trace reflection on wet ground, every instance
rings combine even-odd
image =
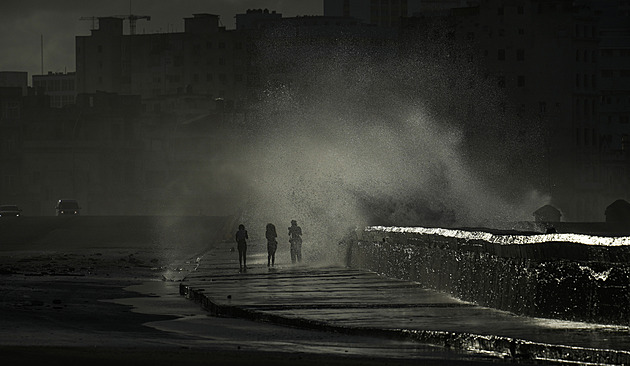
[[[203,257],[198,269],[183,280],[183,292],[189,297],[200,301],[203,306],[213,313],[284,324],[311,329],[320,329],[356,335],[368,334],[408,340],[481,354],[489,354],[514,360],[521,359],[567,362],[624,363],[630,359],[629,327],[601,325],[524,317],[467,303],[438,292],[422,288],[416,283],[386,278],[370,272],[338,267],[310,267],[306,265],[292,266],[284,263],[272,270],[267,268],[265,255],[253,256],[247,273],[238,273],[234,254],[226,250],[216,250]]]

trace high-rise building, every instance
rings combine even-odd
[[[489,86],[497,88],[507,101],[503,108],[507,116],[522,116],[523,125],[513,137],[525,146],[544,140],[540,175],[546,177],[541,189],[551,195],[551,202],[562,210],[564,218],[570,221],[602,221],[605,208],[617,198],[628,199],[630,175],[628,154],[623,153],[630,145],[630,125],[628,121],[630,96],[630,55],[626,50],[630,47],[628,10],[623,0],[579,1],[560,0],[546,1],[528,0],[513,2],[498,0],[484,0],[465,8],[454,9],[442,17],[444,38],[465,46],[457,57],[470,63],[470,68],[480,67]],[[430,20],[426,16],[417,18],[417,24],[426,27]],[[531,134],[537,128],[543,135]],[[469,108],[475,108],[473,99]]]
[[[366,23],[380,26],[393,27],[400,25],[402,17],[408,17],[422,9],[422,0],[324,0],[324,16],[349,17],[357,18]]]
[[[239,105],[245,97],[244,92],[247,80],[246,51],[241,33],[219,26],[219,16],[210,14],[196,14],[190,18],[185,18],[185,32],[123,35],[122,18],[99,18],[99,28],[89,36],[76,36],[77,93],[92,93],[100,91],[140,95],[149,108],[160,109],[185,95],[190,100],[197,98],[198,102],[213,104],[215,99],[219,99],[230,105]]]

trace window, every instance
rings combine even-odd
[[[580,141],[581,143],[580,136],[580,129],[578,128],[576,128],[575,137],[576,135],[576,145],[579,146],[580,146]]]
[[[588,146],[590,138],[589,139],[589,134],[590,130],[586,128],[585,127],[583,136],[584,138],[584,145],[587,146]]]
[[[525,81],[525,77],[523,75],[519,75],[517,78],[517,86],[520,87],[524,87]]]
[[[504,88],[506,85],[505,76],[499,76],[498,79],[498,86],[502,88]]]
[[[503,7],[499,7],[497,10],[497,15],[504,15],[504,9]]]
[[[525,50],[523,49],[518,49],[517,52],[517,60],[520,61],[524,61],[525,57]]]
[[[499,48],[498,53],[497,59],[500,61],[504,61],[505,59],[505,51],[504,49],[500,49]]]
[[[111,124],[112,138],[114,140],[120,140],[121,138],[121,126],[118,124],[113,124],[112,126]]]
[[[584,114],[585,116],[589,116],[590,115],[590,111],[588,102],[589,101],[585,100],[584,105]]]
[[[517,9],[517,14],[521,15],[524,14],[524,7],[522,6],[518,6]]]

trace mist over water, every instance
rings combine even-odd
[[[362,47],[341,44],[326,51],[295,47],[267,47],[267,70],[282,69],[278,77],[269,79],[256,109],[260,112],[254,124],[244,127],[236,155],[240,163],[236,173],[244,188],[241,194],[242,220],[250,223],[264,235],[264,226],[268,221],[276,224],[281,241],[291,219],[296,219],[304,230],[305,251],[309,242],[335,244],[350,227],[372,224],[407,226],[443,226],[484,225],[515,220],[531,220],[531,213],[550,199],[536,190],[532,173],[540,169],[538,131],[504,110],[504,95],[482,79],[472,64],[433,58],[431,54],[368,52]]]

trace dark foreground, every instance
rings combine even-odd
[[[198,266],[197,257],[209,249],[202,246],[181,252],[176,245],[135,244],[122,246],[100,243],[96,245],[72,243],[51,245],[48,240],[38,244],[17,247],[3,246],[0,253],[0,352],[3,364],[31,364],[36,362],[48,365],[193,365],[200,364],[265,365],[369,365],[454,364],[495,364],[501,360],[491,357],[482,357],[406,341],[395,341],[378,337],[359,336],[281,326],[242,319],[212,316],[196,303],[179,295],[179,281]]]
[[[377,365],[381,366],[392,365],[477,365],[500,364],[479,361],[438,358],[429,356],[423,359],[397,359],[374,357],[340,356],[334,355],[289,353],[279,352],[249,351],[207,350],[136,348],[113,348],[101,347],[93,349],[82,347],[0,347],[3,361],[31,364],[44,362],[48,365],[59,366],[86,364],[97,366],[102,365],[145,365],[149,366],[174,365],[199,365],[203,364],[224,365],[276,365],[280,366],[301,365],[307,366],[336,365],[363,365],[368,366]]]
[[[492,309],[456,299],[443,293],[427,289],[414,282],[388,278],[363,270],[350,269],[332,262],[320,263],[310,262],[298,265],[285,264],[267,269],[265,252],[253,256],[254,260],[246,273],[239,273],[237,257],[226,248],[217,248],[206,255],[196,271],[187,276],[181,286],[182,294],[197,301],[213,314],[233,316],[308,329],[323,330],[351,335],[379,336],[388,339],[406,340],[441,350],[459,351],[460,355],[493,356],[498,360],[514,362],[617,364],[630,364],[630,343],[627,326],[610,325],[527,317]]]
[[[225,226],[222,220],[174,218],[92,218],[55,220],[51,218],[34,223],[2,221],[0,234],[0,358],[3,364],[28,364],[36,362],[48,365],[184,365],[207,364],[260,365],[407,365],[554,364],[551,360],[513,359],[485,353],[406,339],[378,336],[371,332],[340,332],[336,325],[329,327],[312,326],[322,314],[328,313],[333,321],[345,321],[339,301],[346,301],[346,310],[358,309],[359,316],[374,308],[364,302],[370,291],[363,288],[363,299],[343,293],[336,294],[330,281],[319,282],[320,291],[303,291],[304,282],[292,287],[291,282],[305,280],[322,268],[309,261],[304,266],[291,266],[287,252],[279,249],[275,272],[267,270],[264,244],[251,242],[250,272],[239,275],[236,253],[229,252],[230,244],[213,244],[221,241],[208,235]],[[180,284],[185,277],[208,285],[215,277],[230,280],[227,290],[219,281],[211,288],[224,301],[231,294],[232,306],[245,299],[252,314],[285,313],[300,321],[283,325],[274,324],[269,318],[254,316],[238,317],[214,316],[197,303],[180,296]],[[427,316],[404,317],[406,311],[421,308],[431,311],[440,309],[435,306],[405,308],[423,294],[412,284],[402,286],[393,292],[375,281],[372,293],[388,317],[370,315],[353,319],[366,324],[402,328],[421,328],[422,321],[431,321]],[[627,330],[615,328],[597,328],[585,341],[600,343],[612,335],[627,335]],[[454,299],[446,300],[438,296],[447,310],[469,311],[473,308]],[[550,331],[562,339],[576,324],[561,324]],[[292,296],[306,295],[307,306],[291,299],[288,307],[276,306]],[[476,320],[473,316],[466,325],[453,320],[441,322],[445,326],[469,327]],[[374,274],[349,272],[340,275],[350,279]],[[300,318],[299,311],[310,312],[310,318]],[[387,312],[388,306],[396,303],[397,312]],[[545,330],[556,325],[545,324]]]

